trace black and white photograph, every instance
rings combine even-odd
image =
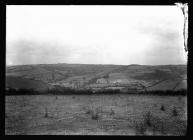
[[[186,136],[187,132],[187,75],[188,53],[188,3],[175,3],[172,5],[6,5],[6,35],[5,106],[5,135],[100,135],[155,136]]]

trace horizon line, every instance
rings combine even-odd
[[[132,63],[134,64],[127,64],[129,65],[125,64],[95,64],[91,63],[93,64],[81,63],[38,63],[40,64],[36,63],[38,64],[19,64],[7,65],[6,63],[6,67],[9,66],[18,66],[33,65],[51,65],[62,64],[77,65],[110,65],[125,66],[135,65],[142,66],[159,66],[174,65],[188,65],[186,64],[157,64],[159,65],[154,64],[150,65],[151,64],[138,64]]]

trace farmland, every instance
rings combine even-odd
[[[187,124],[187,97],[179,95],[177,96],[139,95],[118,94],[116,95],[98,95],[36,95],[14,96],[6,96],[5,129],[5,135],[43,135],[47,134],[52,135],[185,135]]]
[[[187,65],[165,65],[161,66],[135,65],[104,65],[82,64],[43,64],[39,65],[26,65],[6,66],[6,87],[11,88],[25,88],[29,89],[40,90],[55,89],[56,85],[62,88],[83,89],[90,89],[94,90],[99,89],[112,89],[116,88],[121,90],[128,91],[131,89],[144,90],[144,88],[149,91],[160,90],[174,90],[187,89]]]

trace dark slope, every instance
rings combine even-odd
[[[6,87],[9,87],[18,89],[22,88],[23,90],[23,88],[26,89],[30,89],[39,90],[37,91],[45,90],[50,88],[52,87],[48,84],[41,81],[36,80],[32,80],[20,77],[11,76],[7,76],[6,79]]]

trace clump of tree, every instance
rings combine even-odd
[[[36,95],[40,94],[40,92],[36,90],[32,89],[19,88],[19,89],[12,88],[8,88],[7,90],[6,88],[6,93],[5,91],[6,95]]]
[[[100,94],[114,94],[121,93],[119,89],[103,89],[95,91],[94,91],[90,89],[75,89],[64,87],[58,87],[56,88],[55,88],[47,90],[47,94],[51,94],[58,95],[56,94],[61,95],[71,95],[75,94],[76,96],[76,94],[83,95]]]
[[[103,90],[99,90],[94,93],[96,94],[116,94],[121,93],[119,89],[105,89]]]
[[[124,93],[119,89],[103,89],[95,91],[94,91],[91,89],[75,89],[64,87],[56,87],[54,88],[45,90],[41,91],[40,91],[33,89],[27,89],[21,88],[17,89],[13,88],[7,88],[6,91],[6,95],[50,95],[82,95],[101,94],[119,94]],[[187,95],[187,90],[183,89],[181,90],[176,90],[178,91],[173,90],[169,90],[163,91],[164,90],[146,91],[137,91],[139,92],[133,91],[134,92],[130,91],[126,93],[128,94],[134,94],[151,95],[161,95],[159,96],[169,95],[173,96],[180,95]]]
[[[173,96],[180,95],[187,95],[187,90],[183,89],[179,90],[161,90],[147,91],[141,91],[136,94],[150,95],[158,95],[162,96],[167,95]],[[130,94],[132,94],[131,92]]]
[[[76,94],[74,95],[79,94],[83,94],[81,95],[86,94],[92,94],[93,92],[92,91],[88,89],[83,89],[85,90],[81,89],[81,90],[69,88],[63,87],[59,88],[57,88],[49,89],[47,92],[46,90],[47,94],[62,95],[69,95]]]

